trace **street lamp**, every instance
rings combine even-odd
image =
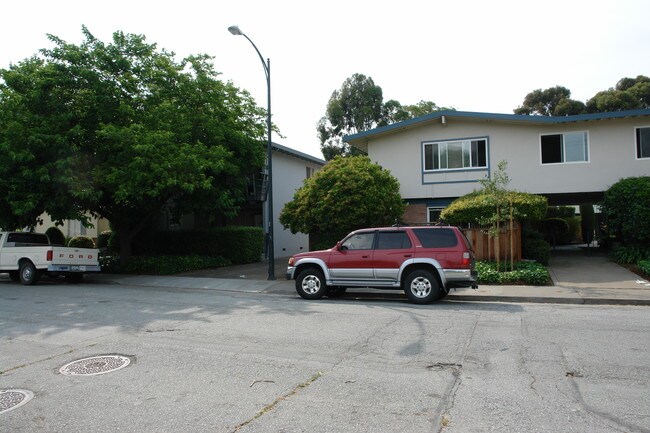
[[[267,148],[267,171],[268,175],[267,182],[267,222],[268,226],[267,231],[267,242],[269,266],[268,267],[268,280],[275,280],[274,262],[273,213],[273,199],[272,176],[272,149],[271,126],[271,95],[270,72],[270,59],[268,58],[265,60],[256,46],[251,39],[236,26],[229,26],[228,31],[234,35],[242,35],[249,41],[256,51],[263,65],[267,83],[267,133],[268,137]]]

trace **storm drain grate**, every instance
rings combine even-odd
[[[34,395],[31,391],[15,389],[9,390],[0,390],[0,414],[4,413],[17,408],[27,403],[32,399]]]
[[[81,359],[67,364],[59,369],[59,373],[66,375],[90,376],[108,373],[119,370],[128,366],[131,361],[129,357],[118,355],[106,355],[102,356],[99,356]]]

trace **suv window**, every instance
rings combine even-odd
[[[411,248],[412,244],[406,232],[403,231],[399,232],[379,232],[378,234],[377,249],[402,249]]]
[[[424,248],[449,248],[457,246],[458,240],[454,231],[448,228],[415,228],[413,231],[421,243]]]
[[[356,233],[345,240],[341,245],[349,250],[368,250],[373,248],[373,244],[375,232],[364,232],[360,233]]]

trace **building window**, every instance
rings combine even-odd
[[[430,223],[436,223],[440,221],[440,215],[442,211],[445,208],[441,207],[428,207],[427,210],[427,222]]]
[[[423,142],[424,162],[425,171],[444,170],[462,169],[483,168],[487,167],[487,138],[434,142]]]
[[[306,169],[306,179],[308,179],[312,177],[315,171],[316,170],[312,167],[307,166]]]
[[[542,164],[549,164],[575,162],[586,162],[589,160],[588,155],[588,137],[587,132],[573,132],[569,133],[541,135],[541,152]]]
[[[636,143],[636,154],[638,159],[646,158],[650,158],[650,127],[641,127],[635,129]]]

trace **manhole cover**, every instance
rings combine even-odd
[[[71,375],[92,376],[112,372],[124,368],[129,365],[131,361],[128,357],[117,355],[105,355],[103,356],[99,356],[81,359],[67,364],[59,369],[60,374]]]
[[[25,404],[33,398],[33,394],[31,391],[15,389],[10,390],[0,390],[0,414],[4,413],[17,408]]]

